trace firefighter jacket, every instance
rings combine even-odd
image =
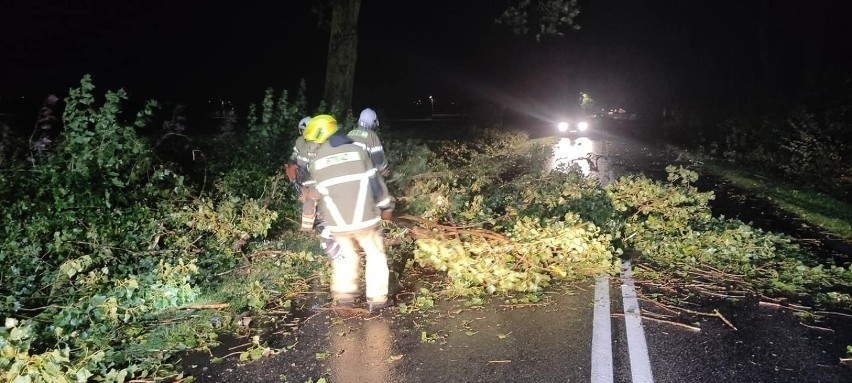
[[[298,168],[296,181],[301,185],[308,177],[308,165],[313,157],[318,145],[315,143],[306,141],[303,136],[299,136],[294,143],[293,152],[290,158],[290,162],[295,162]]]
[[[383,148],[382,144],[377,134],[371,129],[354,129],[348,133],[348,137],[350,138],[370,154],[371,160],[377,170],[381,172],[387,169],[388,163]]]
[[[327,223],[327,228],[334,234],[353,232],[379,226],[381,219],[381,211],[394,209],[393,201],[386,186],[374,167],[367,152],[344,135],[334,135],[316,149],[315,156],[309,164],[310,184],[315,187],[320,196],[320,210]]]

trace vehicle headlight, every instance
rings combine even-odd
[[[589,126],[588,122],[582,121],[577,124],[577,127],[579,131],[584,131],[588,129],[589,127]]]
[[[566,122],[559,122],[557,125],[557,129],[562,132],[564,132],[568,130],[569,126],[570,125]]]

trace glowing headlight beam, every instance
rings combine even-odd
[[[579,131],[584,131],[588,129],[589,127],[589,126],[588,122],[582,121],[577,124],[577,127]]]
[[[562,132],[564,132],[568,130],[569,126],[570,125],[566,122],[559,122],[557,125],[557,129]]]

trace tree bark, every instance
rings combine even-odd
[[[329,46],[324,93],[324,100],[334,111],[346,111],[351,109],[357,54],[357,24],[361,0],[332,0],[332,16],[330,30]]]

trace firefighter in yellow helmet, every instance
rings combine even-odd
[[[315,183],[310,180],[308,165],[314,157],[319,144],[305,139],[305,132],[312,117],[305,117],[299,123],[299,136],[296,140],[290,162],[287,166],[288,175],[296,187],[299,200],[302,204],[301,225],[301,230],[307,232],[315,230],[321,237],[320,245],[331,261],[341,257],[340,248],[332,233],[328,229],[325,221],[322,216],[317,216],[317,204],[320,197],[315,188]],[[317,134],[316,130],[312,134]]]
[[[330,115],[319,115],[311,119],[305,131],[305,140],[319,144],[315,152],[314,158],[308,165],[311,183],[318,193],[320,210],[329,230],[340,245],[341,256],[332,262],[331,293],[336,304],[351,305],[359,294],[358,278],[359,274],[358,246],[364,251],[366,258],[366,296],[369,309],[373,313],[390,304],[388,293],[389,271],[380,224],[382,219],[391,219],[394,204],[385,184],[372,163],[369,153],[344,134],[338,131],[337,121]]]

